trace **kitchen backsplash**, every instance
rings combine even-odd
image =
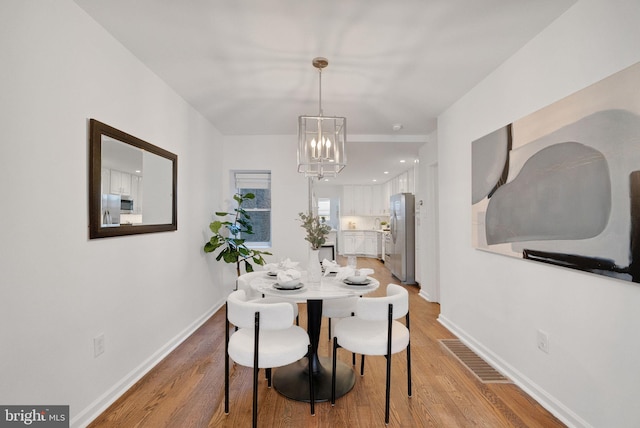
[[[343,216],[340,220],[340,226],[341,230],[357,229],[360,230],[371,230],[382,229],[386,226],[379,224],[382,222],[387,222],[388,227],[389,218],[382,216],[378,217],[362,216]]]

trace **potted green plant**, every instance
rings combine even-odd
[[[240,237],[249,234],[253,234],[253,230],[249,214],[242,208],[242,204],[247,200],[255,199],[255,195],[251,193],[242,194],[237,192],[233,197],[237,204],[233,213],[223,212],[215,212],[216,216],[226,218],[231,216],[231,220],[216,220],[210,223],[209,227],[213,234],[209,241],[204,244],[204,251],[207,253],[212,253],[219,250],[215,260],[219,261],[222,260],[227,263],[235,263],[237,275],[240,276],[241,272],[241,264],[243,264],[246,272],[254,272],[253,263],[264,266],[265,262],[263,255],[271,255],[271,253],[250,248],[245,245],[246,240]]]
[[[300,212],[299,216],[302,223],[301,227],[302,227],[306,230],[307,234],[305,238],[311,245],[311,249],[318,250],[326,241],[327,236],[331,230],[331,228],[328,224],[321,222],[319,217],[309,213],[307,214]]]

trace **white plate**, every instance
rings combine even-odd
[[[273,283],[273,288],[279,291],[300,291],[304,288],[304,284],[300,283],[294,286],[283,286],[277,283]]]
[[[370,284],[371,283],[371,279],[367,278],[363,281],[355,282],[351,281],[347,278],[348,279],[344,279],[343,282],[348,285],[355,286],[365,286]]]

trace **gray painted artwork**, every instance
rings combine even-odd
[[[486,216],[486,232],[488,244],[540,240],[581,239],[591,238],[600,234],[607,224],[611,208],[611,187],[607,162],[601,152],[579,143],[567,142],[546,147],[529,158],[516,178],[511,182],[499,188],[490,200]]]
[[[477,203],[497,189],[507,165],[508,156],[510,148],[510,131],[509,127],[504,127],[493,132],[475,141],[472,145],[472,158],[473,162],[472,171],[472,203]]]
[[[629,90],[628,84],[640,81],[639,63],[537,112],[472,142],[472,195],[473,243],[476,248],[640,283],[640,98],[636,90]]]

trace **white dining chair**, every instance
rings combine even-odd
[[[296,325],[299,325],[299,309],[297,303],[271,296],[267,297],[256,291],[251,285],[252,280],[258,277],[266,275],[266,271],[258,271],[254,272],[246,273],[237,277],[236,288],[238,290],[244,290],[248,300],[252,300],[261,299],[260,303],[276,303],[287,302],[293,307]]]
[[[358,296],[352,296],[336,299],[327,299],[323,301],[322,316],[328,318],[328,341],[333,337],[332,323],[332,319],[339,318],[337,319],[355,316],[356,303],[359,298]]]
[[[257,427],[258,403],[257,399],[258,373],[261,368],[267,371],[268,386],[271,387],[271,369],[293,363],[310,354],[311,348],[309,337],[306,331],[300,327],[293,325],[293,313],[292,306],[286,302],[265,304],[257,300],[248,300],[244,290],[238,290],[231,293],[227,299],[226,308],[225,361],[225,414],[229,414],[229,359],[240,365],[253,368],[253,428]],[[310,399],[311,415],[315,414],[314,392],[312,371],[309,369]],[[230,335],[230,323],[239,328]]]
[[[333,338],[333,324],[332,320],[355,316],[356,302],[361,297],[355,296],[351,296],[349,297],[334,299],[327,299],[323,301],[322,312],[322,316],[328,318],[328,341]],[[355,367],[356,361],[355,352],[352,356],[352,363]]]
[[[391,355],[406,349],[407,357],[408,397],[412,395],[411,384],[410,332],[409,321],[409,303],[407,290],[397,284],[388,284],[385,297],[362,297],[357,300],[356,305],[355,317],[345,318],[336,323],[334,330],[333,351],[333,367],[331,403],[335,406],[335,372],[337,351],[340,347],[362,355],[361,368],[361,375],[364,375],[365,355],[386,356],[386,382],[385,423],[389,424],[390,385],[391,375]],[[405,317],[405,324],[395,320]]]

